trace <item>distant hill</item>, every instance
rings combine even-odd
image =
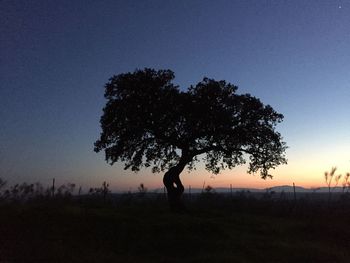
[[[295,186],[295,190],[296,192],[313,193],[324,193],[329,191],[328,187],[309,188],[299,187],[301,186]],[[277,186],[270,188],[269,189],[269,190],[277,192],[283,192],[281,191],[288,192],[293,192],[293,186],[285,185],[281,186]],[[334,192],[343,192],[343,188],[341,187],[337,187],[333,188],[332,186],[331,191]]]
[[[232,188],[232,193],[233,192],[237,192],[248,191],[253,193],[257,193],[261,192],[262,193],[268,191],[273,191],[277,193],[282,192],[294,192],[293,186],[287,185],[283,185],[281,186],[276,186],[269,188],[262,189],[254,188]],[[299,186],[295,186],[295,191],[301,193],[328,193],[328,187],[310,188],[306,188]],[[226,187],[216,187],[218,188],[213,188],[214,191],[218,193],[230,193],[231,189]],[[196,194],[196,193],[200,193],[204,190],[200,188],[191,188],[191,193]],[[343,187],[336,187],[331,189],[332,192],[336,192],[338,193],[343,191]],[[164,192],[163,188],[158,188],[153,190],[153,191],[158,192]],[[185,193],[189,193],[189,188],[185,188]]]

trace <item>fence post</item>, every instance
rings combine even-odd
[[[293,181],[293,186],[294,198],[294,202],[296,202],[296,195],[295,184]]]
[[[55,193],[55,178],[53,178],[52,187],[52,197],[54,197]]]

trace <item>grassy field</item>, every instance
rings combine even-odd
[[[106,204],[98,201],[84,200],[77,201],[51,200],[35,201],[24,204],[0,204],[0,262],[350,262],[350,205],[344,204],[309,203],[301,199],[295,204],[289,201],[283,202],[264,200],[230,199],[217,196],[208,196],[187,203],[189,212],[183,213],[171,213],[164,199],[132,199]]]

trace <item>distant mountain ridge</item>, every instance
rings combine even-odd
[[[283,185],[281,186],[276,186],[262,189],[256,188],[232,188],[232,192],[236,193],[237,192],[248,191],[254,193],[259,193],[259,192],[263,193],[268,191],[269,192],[274,192],[278,193],[283,192],[294,192],[294,187],[289,185]],[[295,192],[304,193],[328,193],[329,190],[328,187],[309,188],[305,188],[300,186],[295,186]],[[212,191],[214,191],[218,193],[229,193],[231,192],[231,188],[225,187],[217,187],[216,189],[214,186]],[[206,191],[201,188],[191,188],[191,191],[188,187],[186,188],[185,189],[185,193],[189,193],[190,190],[191,192],[192,193],[200,193],[204,191]],[[331,188],[331,192],[343,192],[343,187],[333,187]],[[153,190],[156,192],[162,192],[164,188],[158,188]]]

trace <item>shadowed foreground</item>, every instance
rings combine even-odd
[[[350,250],[349,207],[337,208],[308,207],[307,203],[296,207],[289,203],[282,204],[260,201],[234,200],[219,200],[203,198],[190,204],[190,214],[175,214],[170,213],[164,200],[129,201],[112,205],[93,202],[36,202],[29,204],[1,204],[0,209],[0,262],[6,262],[134,262],[349,262]]]

